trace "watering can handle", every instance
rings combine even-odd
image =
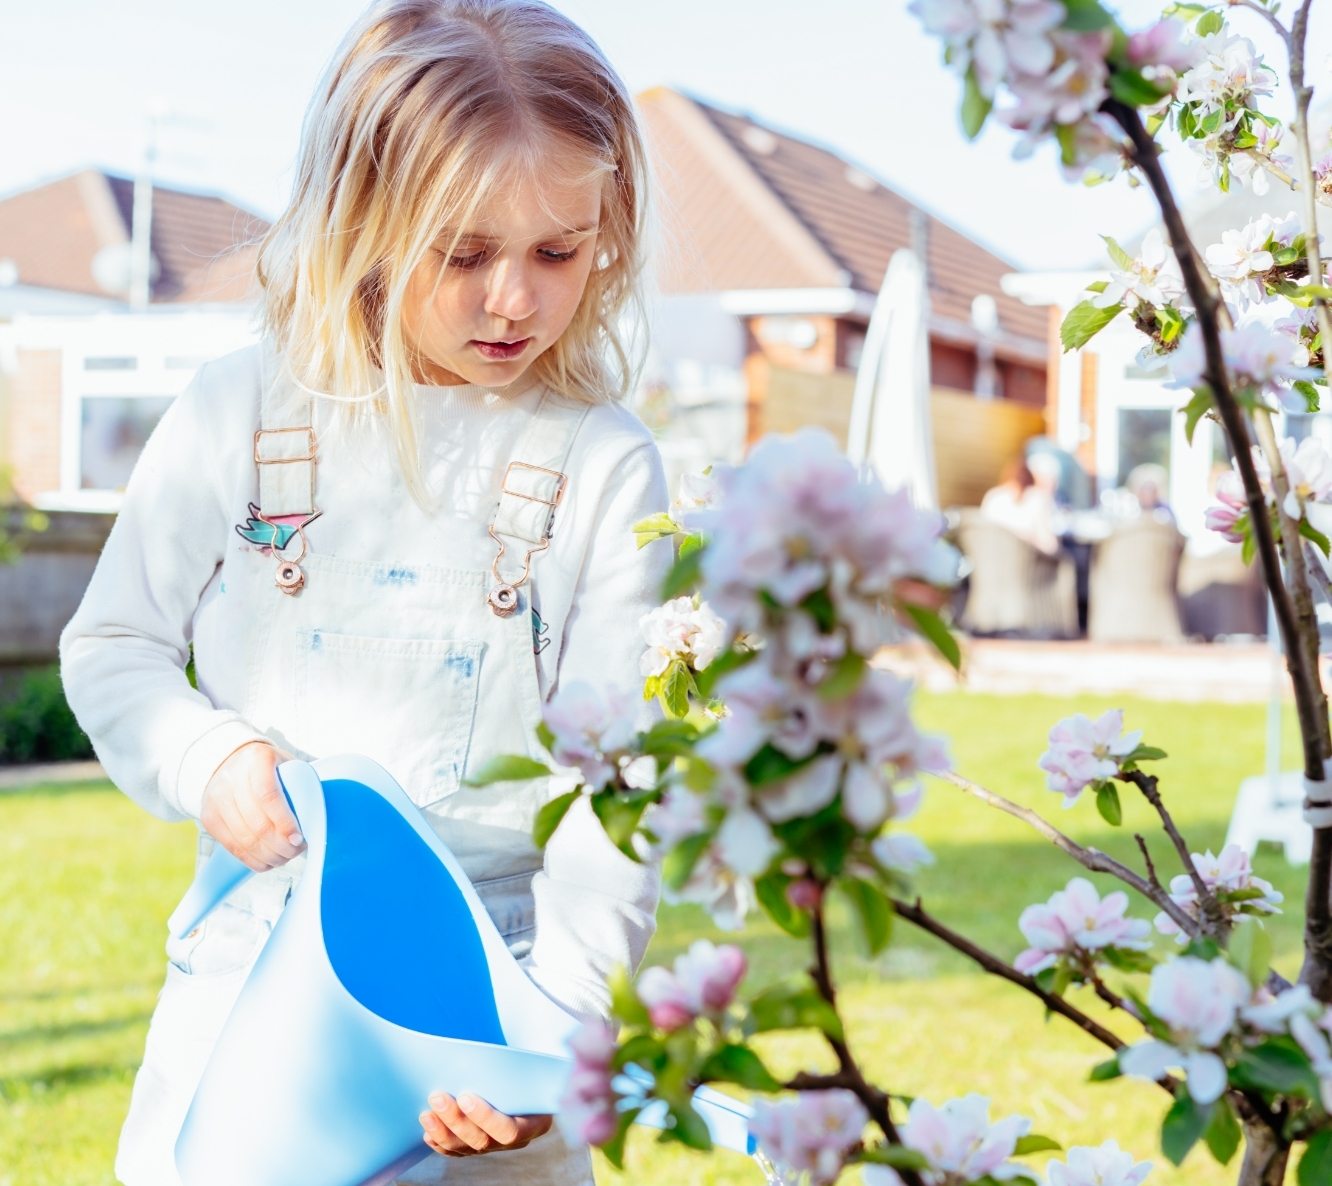
[[[169,935],[179,940],[186,937],[230,894],[252,876],[255,872],[219,844],[197,875],[194,881],[168,920]],[[278,771],[278,784],[294,814],[295,810]]]

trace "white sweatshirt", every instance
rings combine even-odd
[[[61,637],[62,673],[69,702],[113,781],[142,807],[167,820],[199,817],[205,787],[216,768],[241,745],[259,737],[313,759],[293,741],[282,703],[257,708],[256,690],[290,659],[286,641],[271,631],[273,586],[246,576],[261,558],[239,533],[259,495],[253,440],[259,424],[260,348],[256,346],[207,365],[165,415],[144,451],[83,603]],[[423,469],[437,505],[428,512],[412,500],[383,435],[350,439],[333,430],[317,409],[316,519],[306,529],[312,559],[384,574],[387,581],[488,572],[496,547],[487,531],[506,465],[542,398],[539,386],[521,380],[510,389],[421,388]],[[543,625],[536,666],[541,696],[572,680],[633,685],[643,645],[638,620],[653,604],[669,548],[636,549],[631,524],[668,505],[660,459],[649,434],[638,420],[619,406],[599,406],[587,415],[566,465],[570,487],[555,516],[549,549],[534,562],[532,595]],[[482,807],[461,789],[426,813],[476,882],[537,873],[532,977],[561,1004],[582,1015],[605,1009],[604,977],[617,962],[636,966],[652,933],[657,887],[654,875],[614,850],[589,812],[574,813],[542,859],[514,829],[512,811]],[[359,606],[355,634],[373,643],[403,639],[390,604]],[[343,751],[358,752],[355,725],[337,739]],[[198,691],[184,675],[193,642]],[[413,704],[383,703],[383,713],[412,712]]]

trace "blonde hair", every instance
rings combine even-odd
[[[595,261],[575,316],[562,336],[532,363],[532,373],[560,395],[579,402],[604,403],[623,397],[634,380],[636,360],[621,329],[625,312],[642,312],[640,289],[647,189],[646,153],[627,88],[586,33],[540,0],[382,0],[367,11],[345,38],[306,115],[293,201],[260,246],[259,277],[264,290],[264,319],[296,387],[335,400],[345,422],[386,416],[405,478],[417,501],[429,501],[420,475],[412,353],[402,330],[403,297],[412,273],[445,230],[459,237],[504,187],[547,166],[555,152],[563,169],[582,166],[604,178]]]

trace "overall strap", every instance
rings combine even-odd
[[[316,443],[313,427],[311,398],[284,378],[284,366],[270,347],[264,354],[260,425],[254,441],[254,458],[259,472],[259,509],[263,518],[269,520],[285,516],[314,514]]]
[[[517,589],[530,575],[532,556],[548,547],[552,522],[567,485],[566,464],[576,436],[589,410],[588,406],[568,404],[546,393],[505,471],[498,502],[488,529],[500,547],[492,568],[497,583],[487,597],[494,613],[505,617],[518,607]],[[500,573],[508,538],[526,545],[522,574],[510,582]]]

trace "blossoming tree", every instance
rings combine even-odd
[[[550,760],[504,757],[476,775],[478,783],[553,773],[567,785],[539,814],[535,838],[543,845],[584,795],[612,841],[634,861],[657,862],[668,899],[701,903],[724,930],[760,909],[810,952],[810,972],[744,999],[744,953],[700,940],[671,967],[619,972],[611,983],[613,1021],[589,1023],[577,1037],[562,1124],[620,1164],[627,1127],[649,1107],[666,1119],[661,1138],[708,1150],[709,1130],[690,1102],[698,1085],[729,1082],[758,1096],[750,1129],[771,1181],[827,1183],[858,1164],[869,1186],[952,1186],[1039,1177],[1021,1157],[1059,1146],[1017,1115],[992,1122],[985,1097],[905,1101],[866,1077],[842,1025],[824,915],[831,893],[852,906],[871,952],[888,943],[894,916],[930,933],[1107,1047],[1092,1080],[1131,1076],[1162,1092],[1161,1150],[1176,1164],[1199,1142],[1227,1165],[1244,1145],[1236,1179],[1244,1186],[1280,1186],[1294,1157],[1300,1186],[1332,1183],[1332,739],[1318,671],[1314,595],[1329,596],[1326,557],[1332,546],[1332,459],[1315,443],[1278,440],[1280,411],[1316,409],[1325,391],[1331,296],[1316,230],[1316,201],[1332,202],[1332,153],[1314,160],[1303,59],[1311,0],[1284,26],[1266,0],[1230,0],[1276,28],[1286,45],[1295,116],[1286,127],[1260,109],[1277,77],[1216,7],[1182,5],[1146,31],[1125,32],[1098,0],[911,0],[963,81],[962,124],[973,137],[991,115],[1021,133],[1018,155],[1052,138],[1069,177],[1096,182],[1124,171],[1156,195],[1166,233],[1148,235],[1136,259],[1110,240],[1112,279],[1095,285],[1062,325],[1064,345],[1078,348],[1122,313],[1144,334],[1143,354],[1171,367],[1189,432],[1204,415],[1220,421],[1236,458],[1207,524],[1243,546],[1271,592],[1298,706],[1314,852],[1308,882],[1304,968],[1293,986],[1272,971],[1264,921],[1282,901],[1237,848],[1196,854],[1173,819],[1155,765],[1166,758],[1115,712],[1057,722],[1038,764],[1063,807],[1122,822],[1121,793],[1141,794],[1155,812],[1180,864],[1166,884],[1140,836],[1141,870],[1077,843],[1044,818],[952,770],[944,744],[914,727],[907,683],[871,662],[880,646],[915,633],[956,665],[960,654],[942,613],[958,569],[941,520],[849,463],[824,432],[764,439],[743,466],[685,480],[678,503],[636,527],[639,544],[677,549],[660,608],[645,617],[644,690],[565,686],[549,705],[538,737]],[[1102,895],[1080,876],[1015,921],[1029,945],[1011,966],[937,920],[909,890],[912,873],[934,858],[902,825],[919,801],[924,773],[1028,824],[1086,870],[1111,876],[1156,907],[1155,931],[1174,938],[1162,960],[1123,890]],[[1300,211],[1285,220],[1257,219],[1202,254],[1191,242],[1159,158],[1166,133],[1192,145],[1216,185],[1289,186]],[[1110,1140],[1049,1162],[1049,1186],[1133,1186],[1152,1169]],[[821,1032],[837,1068],[778,1081],[752,1046],[754,1035],[796,1027]],[[1123,1018],[1122,1034],[1077,1008],[1065,994],[1083,984]],[[641,729],[645,700],[657,706],[656,722]]]

